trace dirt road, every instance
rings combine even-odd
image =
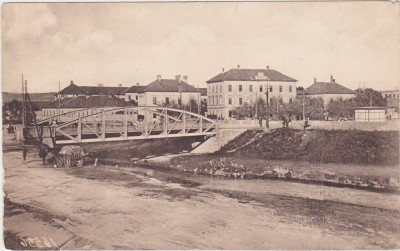
[[[3,155],[3,162],[5,169],[5,217],[4,217],[6,245],[12,248],[35,246],[66,249],[244,249],[371,249],[400,248],[398,237],[400,232],[399,195],[374,193],[366,191],[345,188],[341,190],[325,189],[315,185],[297,184],[296,187],[283,185],[288,183],[273,181],[262,181],[265,185],[253,183],[249,187],[245,181],[237,182],[190,177],[188,181],[157,175],[150,171],[139,172],[133,168],[99,167],[88,167],[68,170],[43,167],[34,155],[28,156],[29,164],[21,165],[21,152],[8,152]]]

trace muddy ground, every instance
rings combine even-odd
[[[400,247],[398,238],[400,231],[399,194],[383,193],[346,188],[341,188],[268,180],[238,180],[211,178],[167,170],[108,166],[75,168],[67,170],[42,165],[34,152],[28,152],[28,164],[22,165],[21,152],[10,151],[3,154],[3,162],[5,169],[5,211],[4,222],[6,247],[14,249],[22,248],[29,249],[86,249],[396,249]]]

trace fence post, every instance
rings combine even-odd
[[[186,116],[185,111],[184,109],[182,114],[183,126],[183,134],[186,134]]]
[[[106,138],[106,117],[104,109],[102,112],[102,139],[105,140]]]
[[[146,106],[145,111],[144,117],[145,127],[145,137],[148,138],[148,111]]]
[[[78,119],[78,124],[77,131],[78,135],[77,136],[78,142],[81,142],[82,140],[82,119],[80,116]]]
[[[124,124],[124,137],[127,138],[128,136],[128,112],[127,108],[125,108],[124,115],[125,115]]]

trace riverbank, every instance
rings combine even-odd
[[[87,166],[80,168],[54,168],[50,165],[41,165],[33,151],[28,154],[27,164],[22,165],[20,152],[8,152],[3,155],[6,203],[4,223],[7,247],[27,248],[23,245],[33,239],[33,245],[45,247],[48,243],[51,249],[137,249],[289,249],[395,249],[399,247],[398,237],[400,220],[398,212],[399,195],[325,186],[266,180],[241,180],[223,179],[176,172],[141,167]]]

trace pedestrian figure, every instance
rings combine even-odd
[[[39,151],[39,156],[42,160],[44,166],[46,163],[46,157],[48,153],[47,152],[47,151],[43,145],[41,145]]]
[[[23,160],[22,164],[25,164],[26,163],[27,149],[25,145],[23,148]]]
[[[311,126],[309,123],[308,117],[305,121],[304,128],[305,131],[306,129],[307,128]]]

